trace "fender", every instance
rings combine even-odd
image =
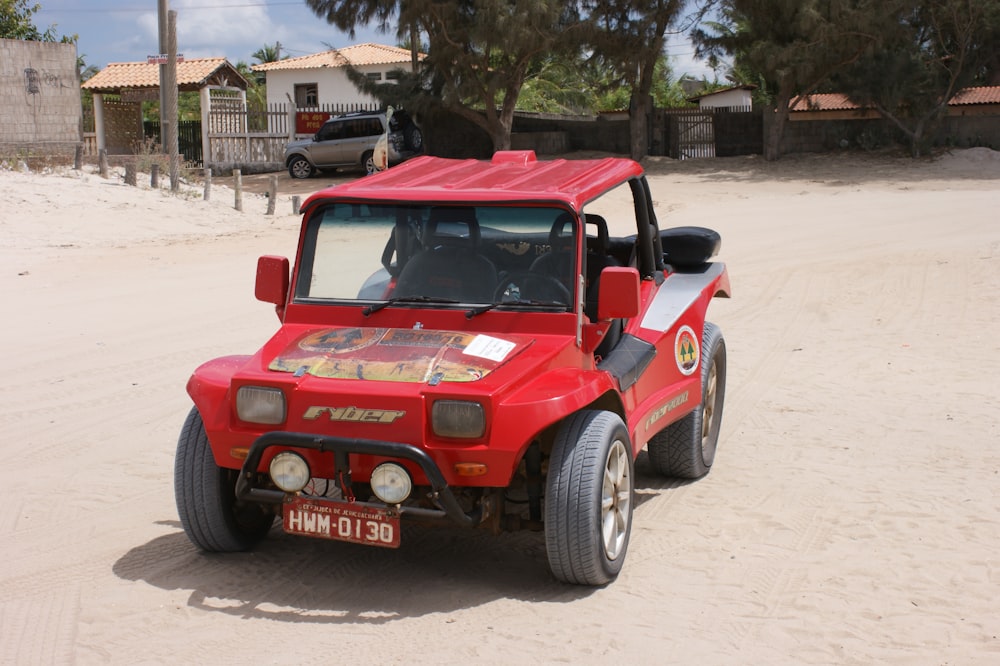
[[[187,382],[186,390],[200,413],[216,462],[220,467],[239,468],[239,462],[228,455],[231,442],[220,442],[230,430],[230,408],[231,402],[229,394],[232,377],[254,357],[242,355],[234,355],[214,359],[203,364],[196,369]]]
[[[657,291],[639,324],[639,328],[664,333],[670,330],[693,306],[699,318],[703,318],[710,300],[714,297],[729,298],[731,292],[727,269],[724,263],[712,262],[704,265],[699,269],[669,274],[659,286]],[[645,334],[638,337],[649,339]]]
[[[539,433],[573,413],[585,408],[609,393],[618,396],[614,380],[607,372],[596,370],[582,370],[575,368],[561,368],[541,375],[496,405],[491,442],[508,442],[512,447],[517,446],[519,458]],[[623,407],[618,403],[616,407],[620,413]]]

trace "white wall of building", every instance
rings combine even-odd
[[[315,83],[317,87],[319,106],[334,104],[343,105],[362,104],[366,105],[375,104],[375,99],[360,92],[348,79],[343,67],[323,67],[319,68],[288,70],[274,70],[267,72],[267,101],[268,105],[288,104],[289,99],[295,100],[295,86],[301,84]],[[371,73],[381,75],[381,81],[386,83],[388,72],[402,68],[401,64],[359,66],[358,70],[366,74]]]
[[[751,91],[742,89],[733,89],[708,95],[699,99],[699,108],[734,107],[747,107],[752,105]]]

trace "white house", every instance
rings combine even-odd
[[[358,91],[346,76],[345,65],[351,65],[375,81],[392,81],[394,70],[412,71],[410,50],[372,43],[366,43],[305,56],[254,65],[252,70],[265,73],[268,106],[286,104],[292,99],[296,109],[315,108],[337,105],[345,106],[374,104],[376,100]]]
[[[752,109],[752,92],[758,86],[752,85],[739,85],[696,96],[687,99],[691,102],[697,102],[700,108],[731,108]]]

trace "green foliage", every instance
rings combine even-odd
[[[258,63],[267,63],[287,59],[288,55],[282,56],[280,52],[281,46],[279,42],[277,42],[273,45],[266,44],[251,55],[251,57],[258,61]]]
[[[651,94],[654,106],[661,108],[680,108],[691,106],[679,80],[672,80],[673,73],[667,58],[661,54],[656,63],[653,72]],[[617,77],[606,75],[591,86],[596,111],[627,110],[630,106],[633,92],[630,87],[622,85]]]
[[[178,95],[178,121],[201,120],[200,99],[200,94],[197,92],[180,92]],[[161,117],[159,100],[142,102],[142,115],[143,119],[153,121],[159,121]]]
[[[692,34],[697,54],[702,57],[731,56],[735,65],[729,77],[740,83],[754,83],[761,86],[761,93],[772,100],[777,112],[765,145],[765,158],[776,159],[780,154],[781,140],[791,101],[797,96],[813,92],[837,71],[857,60],[877,37],[878,21],[884,14],[883,3],[866,0],[719,0],[718,20],[698,27]]]
[[[41,5],[37,3],[29,4],[27,0],[0,0],[0,38],[34,41],[72,43],[77,43],[77,35],[57,36],[56,25],[50,26],[43,31],[38,30],[32,16],[41,9]]]
[[[39,41],[56,41],[55,34],[55,26],[51,26],[44,32],[40,32],[33,22],[33,14],[42,9],[40,4],[29,5],[27,0],[0,0],[0,38]]]
[[[566,114],[581,114],[591,112],[594,98],[591,82],[587,80],[579,62],[561,55],[553,54],[541,58],[533,63],[528,73],[517,102],[517,110],[536,112]]]
[[[628,107],[630,111],[630,154],[635,160],[645,156],[647,149],[647,117],[650,111],[650,100],[657,82],[657,66],[662,60],[667,30],[675,21],[684,5],[683,0],[584,0],[582,4],[585,17],[583,25],[583,38],[594,62],[618,81],[616,87],[628,90]],[[620,102],[621,93],[606,102]]]
[[[388,28],[390,16],[398,15],[398,25],[409,33],[412,44],[415,29],[428,38],[428,54],[422,72],[401,78],[397,90],[389,90],[389,86],[371,86],[352,75],[356,86],[375,95],[381,102],[391,104],[404,90],[409,96],[406,106],[412,111],[439,108],[450,110],[478,125],[488,133],[496,150],[508,147],[513,114],[523,87],[531,72],[538,70],[546,57],[565,52],[572,44],[578,22],[574,5],[554,0],[468,0],[446,3],[435,0],[413,0],[397,3],[378,0],[307,0],[307,4],[319,16],[347,32],[372,23],[384,29]]]
[[[948,102],[961,88],[989,82],[990,66],[997,54],[997,39],[1000,34],[1000,0],[889,0],[883,4],[877,37],[860,60],[840,70],[832,79],[837,89],[849,95],[860,104],[875,108],[908,138],[913,156],[927,152],[935,130],[946,115]]]
[[[246,93],[248,107],[252,109],[256,109],[260,111],[266,110],[267,103],[266,90],[266,76],[262,73],[254,72],[249,64],[242,60],[236,63],[235,68],[249,83]],[[257,52],[253,57],[257,58]],[[266,128],[266,120],[264,125]]]

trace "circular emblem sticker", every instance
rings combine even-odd
[[[331,329],[317,332],[310,335],[299,342],[299,347],[307,351],[336,354],[353,351],[367,347],[379,341],[388,329],[372,328],[346,328],[344,329]]]
[[[696,336],[691,328],[687,326],[682,326],[678,331],[676,335],[674,348],[675,350],[675,357],[678,368],[683,375],[691,375],[698,369],[700,355],[699,344]]]

